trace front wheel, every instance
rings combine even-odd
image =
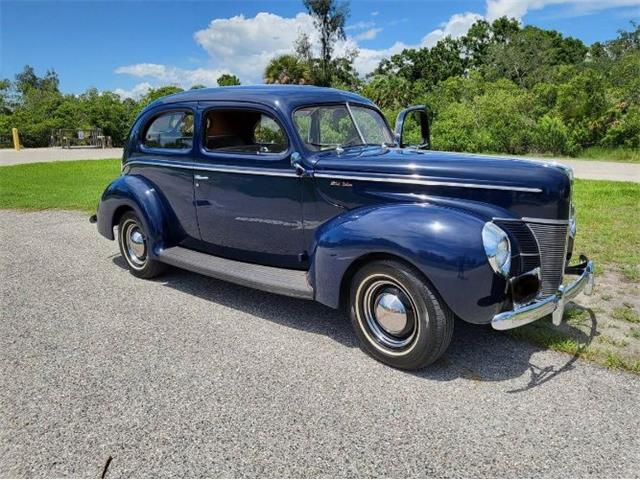
[[[133,212],[127,212],[120,219],[118,231],[118,240],[120,251],[126,262],[132,274],[141,278],[150,279],[158,276],[164,272],[166,265],[150,258],[148,254],[149,244],[142,223]]]
[[[453,333],[454,317],[452,313],[419,272],[402,263],[390,260],[383,260],[367,264],[356,273],[351,282],[350,305],[351,320],[362,349],[374,358],[395,368],[411,370],[422,368],[432,363],[441,356],[449,345]]]

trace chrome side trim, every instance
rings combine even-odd
[[[520,221],[530,223],[552,224],[555,225],[565,225],[569,224],[569,220],[562,220],[539,218],[528,217],[516,218],[511,218],[493,217],[491,221],[510,221],[515,222]]]
[[[529,304],[516,307],[512,310],[500,313],[494,316],[491,323],[492,327],[497,330],[506,330],[518,327],[535,321],[547,315],[552,314],[552,320],[555,325],[559,325],[563,316],[565,304],[581,293],[588,295],[592,294],[595,278],[595,268],[592,261],[587,261],[586,266],[578,278],[569,284],[560,286],[556,294],[548,296],[544,298],[536,300]]]
[[[354,175],[328,172],[315,172],[313,177],[320,178],[325,178],[345,180],[354,180],[389,183],[422,185],[433,186],[443,186],[463,188],[470,188],[494,190],[517,191],[535,193],[542,193],[541,189],[537,188],[521,187],[501,185],[465,183],[428,180],[423,177],[417,176],[398,176],[376,177],[352,174]]]
[[[553,224],[556,225],[568,225],[570,220],[554,219],[537,218],[531,217],[523,217],[522,220],[526,222],[533,223]]]
[[[281,177],[300,177],[295,171],[285,171],[278,169],[265,169],[250,167],[242,169],[234,167],[220,166],[212,166],[196,163],[190,164],[186,164],[174,162],[160,162],[144,160],[133,160],[126,163],[124,167],[131,165],[142,165],[157,166],[171,168],[176,168],[195,171],[209,171],[223,173],[228,173],[248,175],[255,175]]]

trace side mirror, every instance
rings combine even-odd
[[[397,118],[395,128],[395,135],[397,143],[401,147],[411,147],[421,149],[428,149],[430,146],[430,136],[429,121],[427,109],[424,105],[410,107],[401,111]]]
[[[296,171],[297,175],[303,175],[306,171],[302,163],[302,158],[299,152],[295,151],[291,155],[290,159],[291,165]]]

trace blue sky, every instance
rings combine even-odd
[[[62,91],[78,93],[91,86],[104,90],[118,91],[123,95],[139,95],[149,87],[172,83],[187,87],[195,83],[214,85],[218,75],[225,72],[235,73],[246,83],[260,83],[262,69],[271,56],[288,51],[299,32],[313,30],[300,0],[260,1],[10,1],[0,0],[0,77],[11,77],[26,64],[32,64],[40,74],[50,67],[59,73]],[[408,47],[429,46],[445,35],[460,36],[478,18],[493,18],[505,14],[520,19],[523,23],[554,29],[589,43],[614,37],[618,29],[629,28],[631,20],[640,21],[640,0],[380,0],[374,1],[352,0],[346,41],[337,46],[338,51],[356,47],[361,51],[355,65],[361,73],[366,73],[375,67],[380,59]]]

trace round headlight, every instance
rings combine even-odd
[[[495,272],[508,278],[511,264],[511,249],[509,239],[506,233],[500,228],[491,222],[487,222],[484,226],[482,232],[482,236],[483,244],[489,263]]]

